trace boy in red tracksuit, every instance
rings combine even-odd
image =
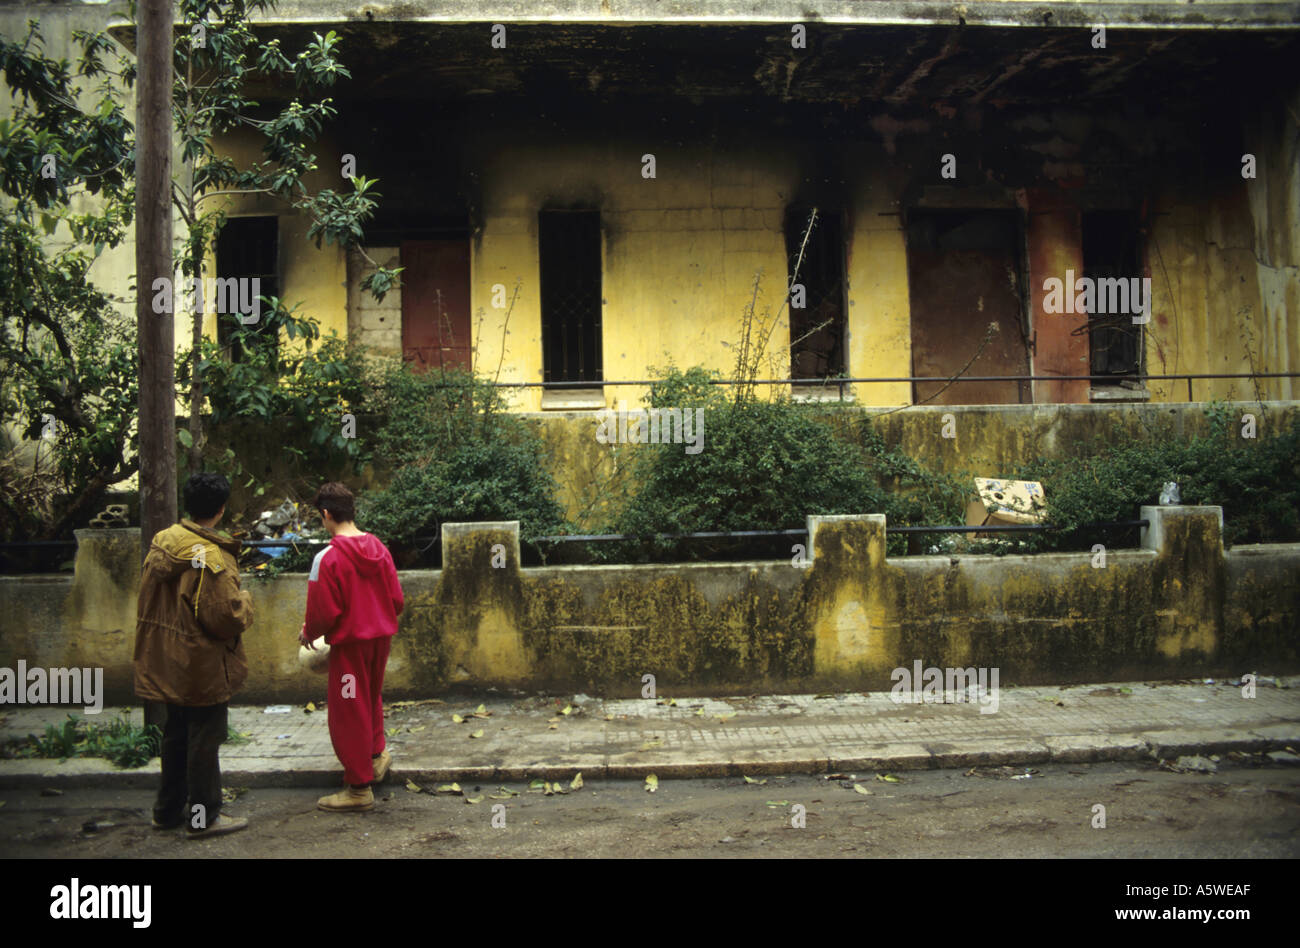
[[[312,500],[333,540],[315,559],[310,575],[305,619],[299,642],[311,649],[314,640],[323,636],[330,646],[327,707],[331,741],[344,770],[345,789],[318,800],[318,809],[336,812],[368,810],[375,806],[371,784],[385,779],[391,762],[386,746],[381,692],[391,641],[405,602],[391,554],[380,540],[354,526],[355,502],[352,494],[342,483],[325,483]]]

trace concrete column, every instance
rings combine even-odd
[[[137,527],[102,529],[80,529],[73,532],[78,544],[74,564],[74,577],[61,619],[66,630],[66,641],[72,644],[66,660],[52,664],[104,667],[105,690],[109,693],[133,693],[134,677],[132,661],[141,570],[141,529]]]
[[[1089,340],[1088,334],[1071,335],[1087,323],[1087,313],[1048,313],[1044,311],[1044,281],[1050,277],[1065,281],[1069,269],[1077,281],[1084,273],[1080,216],[1077,206],[1053,189],[1029,189],[1027,193],[1028,209],[1028,282],[1030,329],[1034,343],[1032,363],[1035,375],[1087,375],[1090,369]],[[1089,403],[1090,383],[1086,381],[1039,381],[1033,383],[1033,403]]]
[[[861,515],[809,516],[807,520],[812,567],[808,577],[808,608],[814,640],[814,673],[818,681],[856,687],[896,666],[900,625],[892,607],[886,568],[886,518],[883,514]]]
[[[865,538],[867,546],[879,548],[874,560],[882,562],[885,556],[886,516],[882,514],[863,515],[811,515],[806,518],[809,541],[809,558],[815,562],[818,554],[818,533],[822,534],[821,546],[826,555],[839,556],[844,552],[846,536],[855,535]],[[846,525],[862,525],[852,527]]]
[[[1183,521],[1189,518],[1198,523],[1208,538],[1212,534],[1218,550],[1222,553],[1223,513],[1221,506],[1190,506],[1172,505],[1168,506],[1141,506],[1139,518],[1149,521],[1148,526],[1141,528],[1140,543],[1142,547],[1159,553],[1174,552],[1175,541],[1171,534],[1171,526],[1176,525],[1177,542],[1184,542],[1186,534]],[[1205,518],[1212,518],[1214,522],[1212,528]]]
[[[1156,651],[1165,658],[1175,660],[1214,659],[1218,653],[1224,630],[1223,609],[1226,578],[1226,566],[1222,541],[1223,521],[1222,508],[1215,506],[1142,506],[1140,516],[1150,522],[1141,535],[1142,546],[1159,554],[1153,572],[1155,617]]]
[[[479,684],[513,683],[525,680],[532,672],[532,662],[522,640],[524,605],[520,567],[519,521],[441,525],[443,567],[435,598],[442,617],[439,649],[444,659],[444,673],[450,682],[472,680]]]

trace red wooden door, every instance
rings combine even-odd
[[[463,239],[439,239],[434,240],[403,241],[400,250],[402,293],[402,334],[403,358],[421,372],[431,368],[472,367],[472,341],[471,336],[469,242]]]

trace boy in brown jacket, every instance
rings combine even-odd
[[[188,828],[189,838],[204,838],[244,829],[248,820],[221,816],[221,779],[218,750],[227,737],[228,703],[248,675],[241,635],[253,621],[251,594],[241,589],[236,559],[239,542],[217,534],[213,529],[221,519],[231,490],[227,478],[215,473],[192,474],[184,488],[185,509],[192,517],[156,534],[142,570],[134,656],[135,692],[141,699],[166,703],[167,713],[162,742],[162,783],[153,811],[153,826],[158,829]]]

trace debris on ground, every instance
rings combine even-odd
[[[974,766],[964,773],[964,777],[989,777],[999,779],[1025,779],[1036,776],[1041,776],[1039,769],[1025,767],[1017,768],[1007,765],[998,767],[984,767]]]
[[[1159,766],[1164,769],[1179,773],[1217,773],[1217,764],[1211,759],[1198,755],[1185,755],[1179,757],[1173,762],[1161,759]]]

